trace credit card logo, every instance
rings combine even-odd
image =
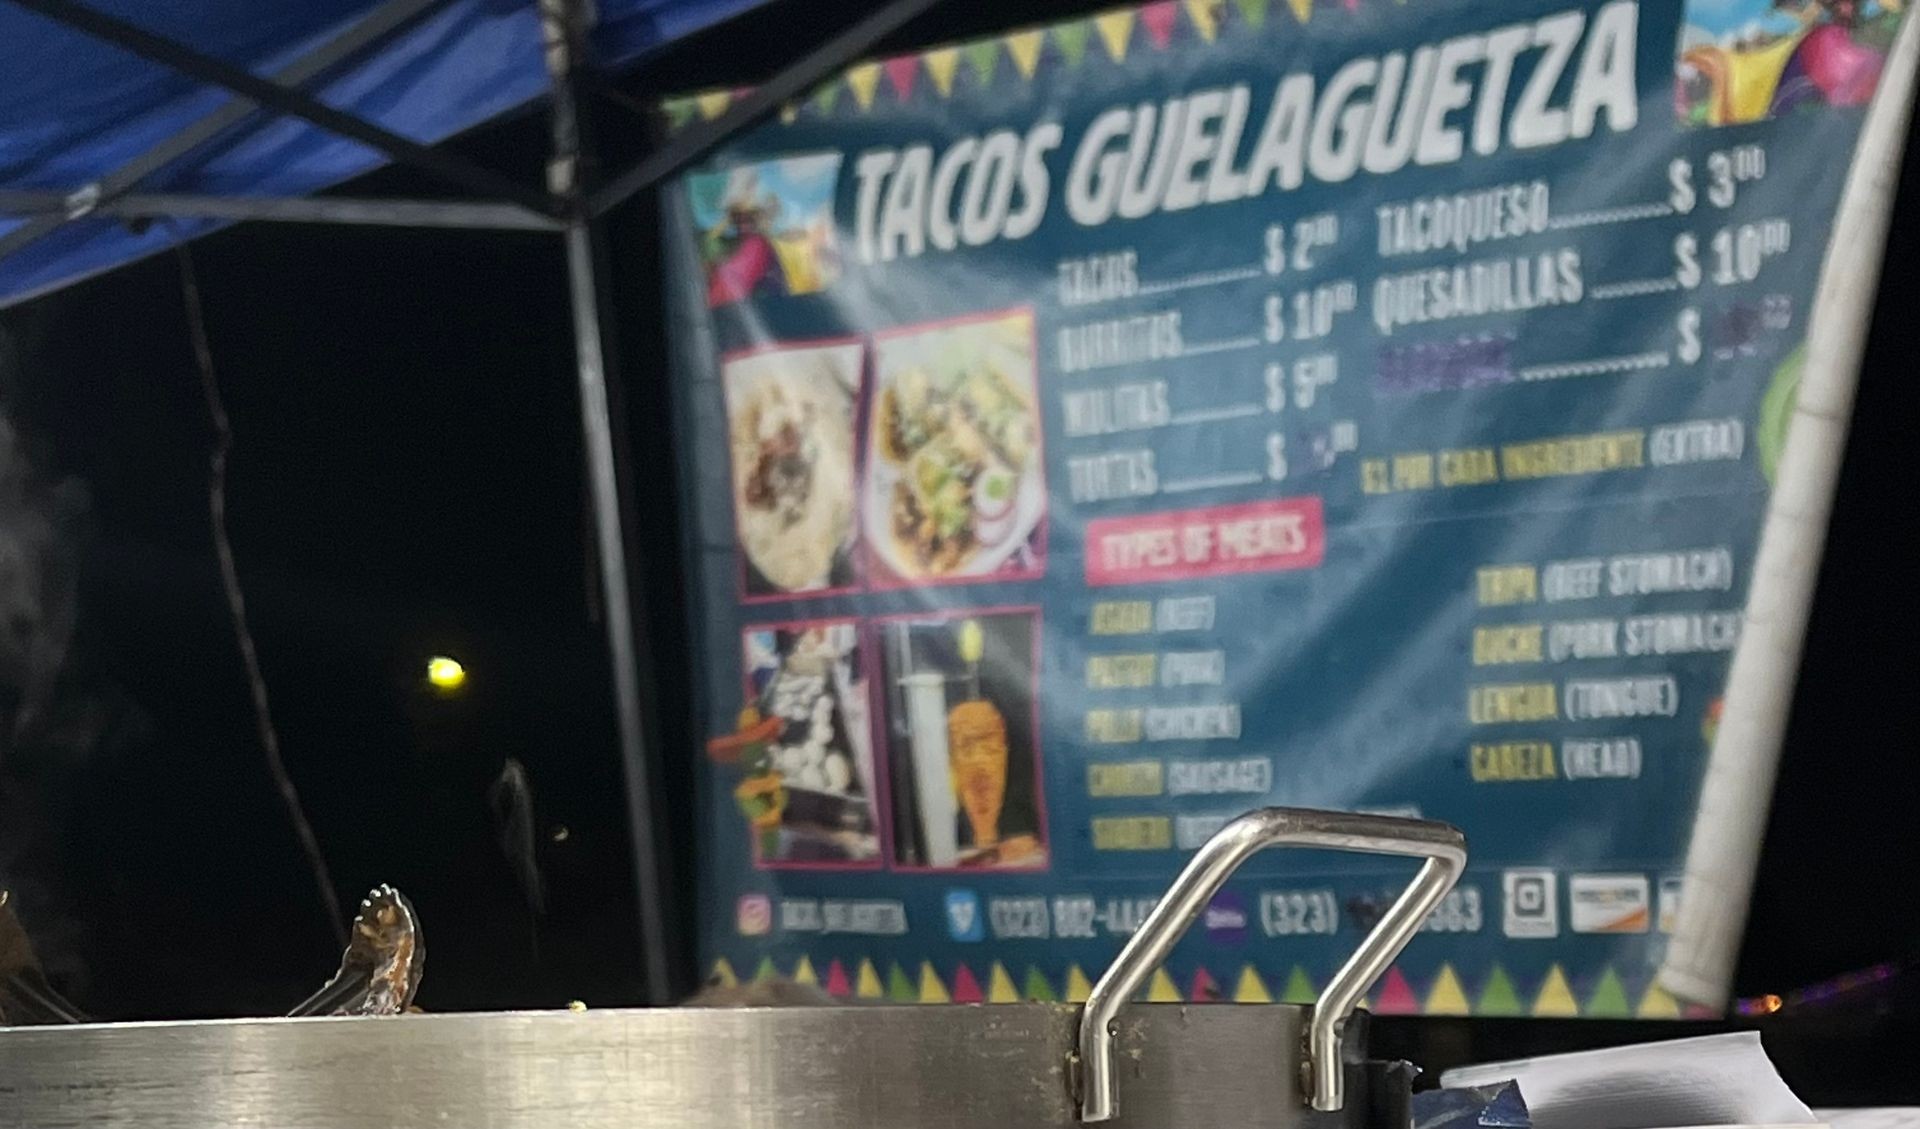
[[[1557,877],[1554,871],[1546,869],[1512,869],[1503,872],[1503,933],[1509,938],[1540,939],[1557,937],[1560,931],[1557,891]]]
[[[1680,877],[1664,877],[1659,882],[1657,908],[1658,928],[1661,933],[1671,934],[1675,931],[1681,902],[1684,892],[1684,880]]]
[[[1649,932],[1651,925],[1650,885],[1646,876],[1639,874],[1572,875],[1569,886],[1570,923],[1573,933],[1621,934]]]

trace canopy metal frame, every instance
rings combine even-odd
[[[555,233],[564,241],[585,454],[618,728],[633,841],[648,1002],[667,1003],[673,984],[664,852],[651,789],[657,754],[642,681],[651,665],[633,615],[631,581],[639,564],[621,488],[625,454],[617,442],[609,389],[619,387],[605,344],[605,263],[596,222],[619,205],[667,180],[877,47],[886,37],[944,0],[885,0],[860,19],[805,51],[715,119],[690,124],[603,184],[592,175],[594,150],[583,126],[582,102],[591,91],[607,87],[588,54],[591,0],[537,0],[550,86],[551,145],[546,186],[530,186],[444,148],[426,145],[326,103],[305,86],[428,16],[446,0],[386,0],[331,38],[270,75],[257,74],[72,0],[1,0],[233,95],[218,108],[115,169],[68,191],[0,191],[0,215],[27,221],[0,235],[0,260],[75,221],[97,216],[131,220],[179,218]],[[371,148],[391,160],[474,194],[472,199],[233,196],[141,191],[142,184],[230,135],[257,117],[298,119]]]

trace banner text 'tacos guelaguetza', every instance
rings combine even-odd
[[[1472,843],[1472,869],[1373,994],[1376,1012],[1675,1016],[1651,978],[1683,890],[1677,878],[1797,376],[1808,306],[1842,181],[1900,12],[1891,0],[1613,0],[1603,3],[1172,0],[856,67],[727,149],[668,193],[677,403],[702,727],[699,864],[702,953],[724,975],[787,974],[845,995],[932,1001],[1075,999],[1137,925],[1187,853],[1234,814],[1268,804],[1416,813],[1461,825]],[[1389,861],[1268,852],[1244,868],[1153,981],[1154,998],[1310,999],[1412,871]],[[670,105],[678,121],[725,110],[721,91]]]

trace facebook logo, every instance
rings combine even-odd
[[[984,939],[985,925],[979,897],[973,890],[955,889],[947,892],[945,900],[947,926],[951,940],[963,942],[978,942]]]

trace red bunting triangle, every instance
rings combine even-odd
[[[961,963],[953,974],[950,994],[952,1002],[959,1004],[975,1004],[983,1002],[984,995],[980,986],[968,967]]]
[[[849,997],[853,994],[851,985],[846,972],[838,959],[831,961],[825,983],[825,990],[831,996],[839,998]]]
[[[1205,968],[1200,968],[1195,973],[1190,992],[1190,1000],[1198,1002],[1211,1002],[1223,999],[1219,986]]]
[[[1142,7],[1139,12],[1140,21],[1147,31],[1150,39],[1156,48],[1164,49],[1168,46],[1176,19],[1178,6],[1175,0],[1158,0]]]
[[[910,97],[919,68],[919,56],[909,55],[888,60],[883,64],[885,72],[899,99],[904,102]]]
[[[1420,1004],[1405,977],[1398,967],[1390,968],[1382,983],[1372,1009],[1375,1013],[1385,1015],[1411,1015],[1420,1013]]]

